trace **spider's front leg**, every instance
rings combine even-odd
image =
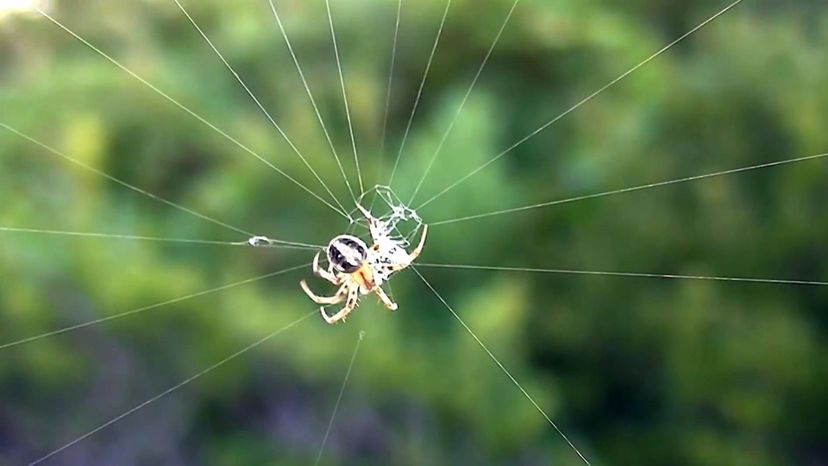
[[[332,316],[328,316],[324,309],[325,308],[320,309],[322,316],[328,324],[337,324],[340,320],[344,321],[351,311],[355,308],[358,303],[359,290],[359,286],[351,286],[347,291],[347,297],[346,304],[342,309]],[[349,285],[347,284],[343,285],[343,289]]]
[[[397,310],[398,307],[396,303],[392,301],[382,288],[380,286],[376,286],[374,292],[379,298],[385,307],[390,310],[393,311]]]
[[[424,246],[427,235],[428,229],[428,225],[423,223],[423,228],[421,236],[419,243],[415,249],[409,254],[406,263],[401,264],[394,266],[394,271],[399,271],[408,267],[420,254]]]
[[[324,269],[319,266],[319,259],[322,251],[316,253],[313,263],[312,268],[313,273],[322,278],[330,282],[335,285],[339,285],[342,283],[341,279],[334,274],[329,270]]]

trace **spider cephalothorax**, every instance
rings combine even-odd
[[[332,324],[345,319],[358,303],[359,296],[375,293],[388,310],[397,310],[397,304],[392,301],[381,287],[392,274],[408,267],[418,257],[423,247],[428,227],[424,224],[418,246],[409,254],[405,249],[406,242],[402,239],[393,237],[391,231],[396,221],[383,221],[372,216],[368,210],[359,205],[358,207],[368,222],[373,244],[370,248],[359,238],[346,234],[335,237],[325,249],[329,265],[327,269],[320,267],[319,262],[322,250],[315,255],[312,269],[315,274],[340,287],[333,296],[325,297],[316,295],[303,280],[301,285],[306,294],[317,303],[323,305],[331,305],[345,301],[345,306],[333,316],[329,316],[322,307],[320,311],[327,323]]]

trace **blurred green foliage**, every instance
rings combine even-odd
[[[782,465],[826,463],[828,401],[827,287],[442,269],[419,269],[594,465]],[[368,297],[345,325],[330,327],[315,315],[251,351],[53,457],[51,465],[312,464],[360,329],[366,331],[322,464],[582,464],[575,454],[419,279],[409,270],[391,281],[400,310],[391,315]],[[420,211],[427,222],[819,153],[827,149],[828,13],[821,2],[773,2],[747,1]],[[828,280],[827,162],[815,161],[433,227],[422,262],[682,274]],[[108,174],[234,226],[278,238],[320,244],[348,228],[345,221],[317,200],[38,15],[9,15],[0,20],[0,121]],[[310,267],[0,351],[0,465],[28,463],[315,309],[296,286]],[[422,202],[725,6],[722,2],[522,0],[417,198]],[[312,252],[4,233],[0,237],[0,344],[311,262]],[[52,2],[51,15],[323,197],[325,192],[171,0]],[[231,241],[247,238],[138,194],[83,170],[6,130],[0,130],[0,226]],[[404,1],[385,150],[380,150],[396,1],[331,1],[363,174],[368,185],[384,181],[394,162],[445,3],[441,0]],[[349,202],[346,189],[269,8],[264,0],[189,0],[183,4],[343,203]],[[512,3],[508,0],[454,0],[393,186],[404,200],[410,196]],[[347,174],[357,183],[324,1],[276,2]]]

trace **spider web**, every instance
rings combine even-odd
[[[412,245],[411,240],[422,231],[424,223],[418,212],[402,201],[390,186],[377,185],[361,195],[357,202],[367,208],[373,217],[379,220],[384,225],[384,229],[389,232],[389,238],[397,242],[405,249]],[[348,214],[355,219],[352,223],[356,224],[368,230],[368,220],[363,217],[360,210],[356,208]],[[366,203],[370,197],[371,203]]]
[[[404,242],[405,246],[410,246],[412,239],[422,228],[424,223],[417,211],[411,207],[414,197],[421,186],[429,187],[423,184],[421,180],[414,192],[411,199],[408,203],[404,203],[394,192],[389,186],[378,185],[358,197],[357,201],[361,203],[370,199],[371,212],[388,225],[390,229],[394,232],[394,238]],[[296,242],[270,238],[266,236],[249,234],[249,239],[246,241],[236,241],[204,240],[184,238],[140,238],[137,236],[130,236],[113,234],[109,235],[95,232],[60,232],[56,231],[46,232],[41,230],[39,233],[48,234],[67,234],[86,235],[98,237],[105,236],[110,236],[117,239],[128,239],[133,240],[144,239],[154,241],[206,241],[214,243],[218,245],[237,246],[245,243],[254,246],[274,245],[281,244],[287,246],[314,248],[319,246],[310,243],[300,242]],[[587,460],[569,440],[564,433],[566,428],[560,429],[536,402],[506,367],[488,348],[481,339],[479,339],[472,329],[468,326],[464,322],[449,303],[440,293],[439,289],[432,287],[431,282],[421,275],[420,276],[428,287],[453,315],[458,319],[465,329],[469,331],[475,339],[486,352],[508,376],[515,385],[518,390],[522,391],[537,409],[554,427],[566,440],[578,454],[583,463],[589,464]],[[195,380],[210,371],[218,367],[264,342],[283,331],[293,327],[297,323],[307,318],[309,316],[302,316],[299,320],[288,323],[274,334],[270,334],[248,346],[243,347],[239,352],[232,354],[229,358],[221,359],[218,364],[210,365],[204,371],[198,372],[180,384],[174,385],[171,389],[161,393],[160,395],[152,398],[145,403],[138,405],[135,409],[125,412],[126,416],[144,407],[158,399],[174,391]],[[595,97],[651,60],[657,57],[678,42],[673,42],[653,55],[649,58],[626,73],[621,75],[617,80],[610,81],[609,85],[601,88],[595,93],[562,114],[563,116],[578,109],[582,104]],[[726,277],[690,276],[659,274],[653,274],[652,277],[680,279],[702,279],[746,281],[754,280],[752,281],[763,280],[747,277]],[[823,158],[824,154],[809,156],[792,158],[755,166],[756,169],[769,167],[775,164],[783,164],[811,160],[817,158]],[[359,227],[367,228],[365,221],[361,218],[357,209],[354,209],[349,212],[341,212],[352,220],[347,228],[351,229]],[[766,280],[767,283],[773,282],[780,284],[794,284],[818,286],[823,286],[827,283],[814,280],[804,281],[782,280]],[[537,204],[490,213],[496,215],[520,211],[527,209],[533,209],[550,205],[556,201],[550,201]],[[349,365],[334,411],[335,415],[349,376],[351,372],[351,366],[356,358],[357,351],[359,347],[358,342],[351,358],[351,365]],[[578,273],[582,272],[589,273],[597,273],[594,271],[582,271],[560,270],[542,269],[516,268],[512,271],[533,272],[543,272]],[[341,206],[333,193],[334,189],[329,189],[325,186],[327,191],[334,199],[328,200],[321,195],[316,195],[317,200],[321,201],[326,204],[334,210],[337,210],[337,206]],[[623,188],[619,190],[607,191],[606,195],[622,194],[629,189],[650,189],[658,186],[655,184],[646,184],[628,188]],[[428,62],[430,67],[432,57],[437,47],[439,39],[446,17],[446,13],[444,13],[440,22],[440,27]],[[353,138],[354,133],[351,124],[351,118],[349,113],[348,120],[355,161],[358,161],[357,149],[357,145]],[[455,268],[474,267],[474,265],[464,264],[429,264],[435,267]],[[428,72],[427,70],[422,79],[416,102],[419,102],[419,95],[424,89],[428,90],[427,83]],[[453,219],[440,219],[439,223],[451,223],[457,221],[471,219],[464,216]],[[339,70],[339,77],[342,84],[342,89],[343,97],[345,97],[346,87],[342,72],[341,66],[338,66]],[[406,136],[416,113],[417,103],[415,103],[406,130]],[[33,229],[27,229],[19,228],[15,230],[19,233],[38,233]],[[192,211],[190,213],[200,217],[204,220],[211,221],[213,218],[207,218],[198,212]],[[86,439],[88,435],[76,438],[72,443],[63,446],[68,447],[79,441]],[[492,161],[500,158],[517,145],[509,148],[506,152],[496,155]],[[54,454],[60,453],[64,448],[51,452],[48,457],[40,458],[44,460],[48,459]],[[27,339],[13,342],[14,346],[34,340]],[[226,229],[238,231],[233,224],[218,225],[230,228]],[[70,331],[75,328],[67,327],[58,331],[62,333]],[[142,312],[147,309],[140,308],[133,311],[128,311],[129,315],[135,312]],[[8,130],[14,132],[14,127],[4,124],[3,127]],[[88,325],[94,325],[101,322],[102,320],[90,321]],[[258,153],[251,150],[247,152],[257,158]],[[99,430],[108,427],[111,423],[100,425]],[[50,333],[35,337],[38,339],[54,334]],[[324,127],[321,116],[317,110],[316,114],[320,119],[320,123]],[[7,232],[15,231],[13,228],[9,227],[4,227]],[[491,162],[487,162],[479,168],[485,168],[489,166]],[[437,196],[448,193],[448,191],[438,191]],[[425,203],[433,202],[437,197],[431,197]],[[113,419],[116,422],[124,417],[124,414]],[[445,11],[448,12],[451,2],[449,1],[446,5]],[[335,35],[333,23],[331,18],[331,32]],[[398,157],[403,154],[403,147],[400,147]],[[480,171],[475,169],[469,177],[473,176]],[[457,181],[465,181],[466,177],[460,177]],[[453,183],[449,185],[449,191],[456,185]],[[680,36],[679,41],[689,36],[689,35]],[[550,124],[556,122],[559,117],[555,117]],[[318,176],[319,181],[324,185],[326,183]],[[337,51],[337,65],[340,65],[338,53]],[[318,457],[322,457],[323,450],[320,450]],[[730,8],[740,2],[736,2],[726,8]],[[306,88],[310,95],[311,91],[306,83]],[[98,429],[89,432],[91,434],[97,433]],[[678,179],[677,182],[684,182],[686,179]],[[710,21],[719,16],[714,16],[707,20]],[[587,198],[578,197],[573,200],[579,200]],[[747,169],[754,169],[753,165],[747,167]],[[331,423],[333,423],[334,416],[332,414],[331,419]],[[306,185],[302,189],[310,190]],[[247,230],[241,230],[241,232],[247,234]],[[691,33],[695,32],[698,28],[691,30]],[[346,110],[348,105],[347,100],[345,102]],[[208,122],[207,125],[212,127],[212,123]],[[181,299],[188,299],[190,296],[186,296]],[[474,83],[480,75],[479,71]],[[297,59],[296,67],[300,66]],[[323,449],[325,444],[324,439],[322,443]],[[328,9],[329,16],[332,10]],[[274,167],[274,171],[281,171],[281,169],[277,170]],[[334,44],[336,44],[336,38],[334,38]],[[467,96],[471,93],[471,87]],[[533,135],[538,133],[531,133],[530,137]],[[521,140],[518,144],[520,144],[525,140]],[[227,286],[235,286],[233,283]],[[11,345],[6,345],[1,347],[3,348]],[[326,440],[328,436],[326,432],[325,437]],[[542,125],[541,130],[546,127]],[[225,288],[218,288],[219,291]],[[517,6],[517,1],[513,4]],[[514,6],[509,14],[514,10]],[[235,72],[231,67],[231,72]],[[297,155],[301,155],[297,150]],[[438,286],[443,285],[438,282]],[[502,33],[503,28],[499,29]],[[482,72],[483,67],[479,68]],[[463,103],[467,102],[464,98]],[[442,141],[439,146],[442,147]],[[481,266],[483,269],[487,266]],[[618,275],[624,275],[622,272]],[[638,274],[642,276],[647,274]],[[738,168],[735,170],[743,170]],[[605,195],[600,193],[597,195]],[[454,121],[450,124],[453,125]]]

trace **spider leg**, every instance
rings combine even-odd
[[[409,258],[412,263],[420,254],[424,246],[428,230],[428,225],[424,223],[420,241],[417,247],[409,254]]]
[[[346,304],[342,309],[332,316],[327,315],[323,307],[320,311],[323,317],[328,324],[337,324],[340,320],[344,321],[351,311],[355,308],[358,303],[359,290],[358,287],[353,287],[349,289],[348,288]],[[344,288],[347,285],[343,285]]]
[[[325,305],[329,305],[336,304],[343,301],[346,296],[346,292],[347,284],[343,285],[337,291],[335,295],[328,297],[324,297],[316,295],[308,286],[306,282],[303,279],[300,283],[300,285],[308,297],[318,304]]]
[[[396,311],[398,307],[396,303],[392,301],[389,297],[381,287],[377,286],[374,290],[375,293],[379,298],[386,308],[392,311]]]
[[[419,243],[417,247],[408,255],[408,259],[406,263],[397,265],[394,266],[394,272],[399,271],[408,267],[420,254],[424,246],[428,230],[428,225],[424,223],[423,229]]]
[[[321,251],[316,254],[314,259],[312,269],[314,274],[336,285],[340,285],[341,281],[336,275],[332,273],[328,270],[324,269],[319,266],[319,259]]]

